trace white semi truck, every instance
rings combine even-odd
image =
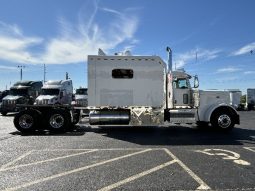
[[[0,105],[0,111],[3,116],[7,115],[7,113],[12,112],[17,112],[21,109],[18,107],[17,106],[18,104],[23,105],[32,105],[36,98],[36,97],[40,95],[43,84],[41,81],[17,81],[10,89],[9,94],[4,97]]]
[[[88,89],[86,88],[79,88],[75,90],[77,91],[76,92],[74,96],[74,101],[71,103],[75,106],[84,106],[84,107],[88,106]]]
[[[103,54],[101,50],[99,55],[88,55],[88,107],[58,106],[50,106],[46,107],[34,106],[27,106],[25,110],[16,115],[14,119],[14,123],[17,129],[24,133],[32,131],[40,128],[55,131],[65,131],[71,128],[72,124],[76,123],[88,114],[89,124],[103,126],[111,125],[150,126],[167,126],[173,123],[195,123],[200,126],[206,126],[209,124],[215,128],[225,130],[229,130],[233,128],[235,124],[239,124],[239,115],[235,108],[230,105],[230,96],[228,91],[210,91],[198,90],[199,83],[197,75],[193,77],[195,86],[191,87],[190,82],[191,76],[184,71],[172,71],[171,49],[167,48],[169,57],[167,65],[159,56],[141,56],[121,55],[110,56]]]
[[[73,93],[73,89],[72,80],[57,80],[55,81],[49,81],[44,84],[42,88],[42,92],[40,96],[36,98],[34,105],[45,105],[64,104],[71,104],[72,100]]]

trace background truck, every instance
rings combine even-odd
[[[254,110],[255,102],[255,88],[248,88],[247,91],[246,104],[247,110]]]
[[[9,94],[9,90],[5,90],[1,92],[0,93],[0,103],[1,103],[3,98]]]
[[[168,126],[172,123],[195,123],[199,126],[206,126],[209,124],[215,128],[223,130],[229,130],[233,128],[235,124],[239,124],[239,116],[235,108],[230,105],[230,96],[228,91],[212,91],[198,90],[199,82],[197,76],[194,76],[193,88],[190,83],[191,76],[184,71],[172,71],[171,49],[167,48],[169,57],[167,65],[159,56],[132,56],[129,54],[110,56],[106,55],[100,50],[98,55],[88,55],[88,107],[67,107],[55,106],[49,107],[27,106],[25,110],[16,115],[14,119],[14,123],[17,129],[24,133],[30,131],[41,128],[53,131],[66,131],[76,122],[81,120],[89,110],[88,123],[91,125],[108,126],[107,125],[153,126],[158,125]],[[40,123],[36,121],[44,121],[45,124]]]
[[[42,88],[42,94],[38,97],[36,99],[34,104],[37,105],[47,105],[62,104],[66,104],[70,105],[72,101],[73,91],[73,89],[72,80],[60,80],[58,81],[49,81],[44,84]]]
[[[16,82],[10,89],[9,95],[5,96],[2,100],[2,103],[0,108],[1,114],[5,116],[9,112],[15,112],[19,111],[19,108],[17,106],[17,104],[27,104],[32,105],[38,95],[40,95],[41,91],[42,83],[41,81],[18,81],[20,82]]]
[[[74,104],[72,104],[76,106],[80,106],[87,107],[88,105],[88,94],[87,90],[89,89],[86,88],[80,88],[76,89],[76,92],[74,96]]]
[[[230,105],[231,105],[236,109],[238,110],[241,109],[241,100],[242,92],[238,89],[228,89],[227,91],[231,92],[230,93]]]

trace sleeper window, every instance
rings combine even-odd
[[[115,78],[129,79],[133,78],[133,70],[131,69],[113,69],[112,72],[112,77]]]

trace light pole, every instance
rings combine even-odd
[[[22,74],[23,70],[22,69],[26,67],[22,65],[19,65],[18,68],[20,68],[20,81],[22,81],[22,77],[23,73]]]
[[[46,65],[44,63],[44,80],[43,80],[45,84],[46,80]]]

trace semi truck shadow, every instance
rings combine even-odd
[[[119,127],[121,128],[114,127],[110,127],[99,129],[94,130],[95,133],[99,133],[111,138],[129,142],[142,145],[242,145],[245,143],[255,144],[255,130],[238,128],[238,127],[229,132],[223,132],[215,130],[212,128],[196,129],[187,127],[177,126],[179,127],[173,127],[162,128],[156,127]]]
[[[203,128],[194,128],[182,126],[160,127],[133,127],[117,126],[99,127],[99,128],[87,126],[81,126],[74,130],[64,133],[52,133],[47,131],[41,132],[43,131],[34,132],[30,134],[23,134],[18,131],[13,132],[9,134],[23,136],[82,136],[89,132],[90,132],[102,135],[102,136],[124,141],[141,145],[206,145],[243,145],[244,143],[255,144],[255,129],[246,129],[237,127],[232,130],[228,132],[224,132],[216,130],[211,127]]]
[[[42,131],[37,131],[29,133],[24,134],[18,131],[12,132],[9,134],[13,135],[28,136],[83,136],[86,132],[87,131],[83,128],[76,128],[76,129],[68,131],[69,132],[62,133],[58,132]]]

